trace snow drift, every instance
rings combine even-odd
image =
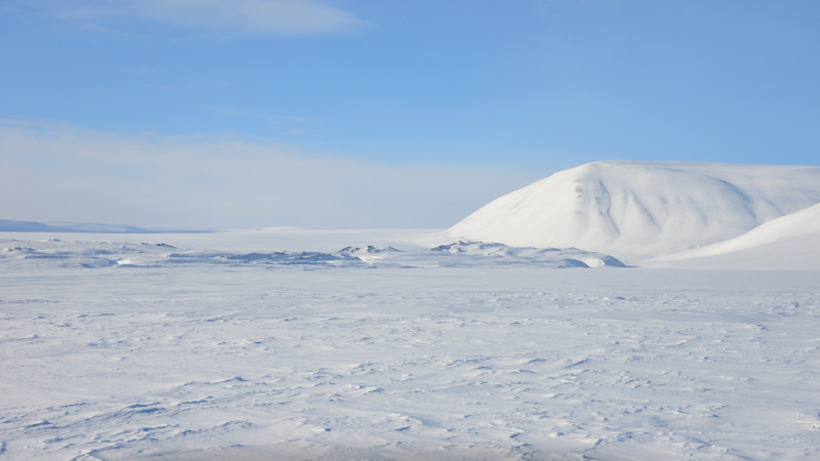
[[[791,270],[820,270],[820,203],[811,207],[769,221],[740,236],[700,248],[660,257],[647,262],[651,266],[728,269],[748,269],[753,268]]]
[[[515,246],[554,247],[573,247],[610,254],[628,261],[637,261],[707,245],[736,237],[770,220],[820,203],[820,167],[657,162],[606,161],[588,164],[562,171],[497,199],[478,210],[448,230],[448,237],[502,243]]]

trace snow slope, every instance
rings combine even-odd
[[[769,221],[740,236],[700,248],[664,256],[645,262],[651,266],[700,268],[705,267],[719,269],[763,269],[820,270],[820,203],[808,208]]]
[[[738,236],[772,219],[809,207],[820,202],[820,167],[657,162],[607,161],[593,163],[562,171],[497,199],[483,207],[449,229],[449,237],[500,243],[515,246],[574,248],[611,254],[630,263],[725,240]]]

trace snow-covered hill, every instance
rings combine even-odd
[[[480,209],[449,229],[448,237],[500,243],[515,246],[555,247],[562,248],[573,247],[610,254],[630,263],[690,249],[734,238],[770,220],[820,203],[820,167],[659,162],[607,161],[593,163],[562,171],[497,199]]]
[[[792,270],[820,270],[820,203],[811,207],[769,221],[740,236],[700,248],[664,256],[648,261],[646,265],[655,266],[696,268],[701,267],[720,269],[746,269],[750,268]]]

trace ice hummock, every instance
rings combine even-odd
[[[281,267],[420,267],[527,264],[559,268],[624,267],[623,263],[609,255],[575,249],[544,249],[511,247],[507,245],[460,241],[426,250],[422,249],[400,250],[392,246],[380,247],[370,245],[363,247],[349,246],[337,251],[259,251],[247,252],[182,249],[166,244],[63,241],[59,240],[29,241],[0,240],[0,264],[9,267],[74,267],[97,268],[116,266],[122,267],[193,266],[197,265],[243,267],[254,266]]]

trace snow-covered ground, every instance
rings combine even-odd
[[[198,459],[673,459],[820,459],[820,271],[756,271],[596,267],[611,260],[602,255],[576,250],[551,251],[464,242],[451,245],[436,231],[329,232],[278,229],[206,234],[0,234],[0,383],[0,459]]]

